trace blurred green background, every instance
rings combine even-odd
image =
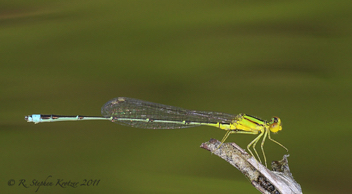
[[[240,172],[221,159],[200,148],[200,144],[212,138],[221,139],[226,132],[209,126],[176,130],[150,130],[131,128],[103,121],[45,123],[36,125],[25,122],[24,115],[35,114],[100,115],[100,107],[113,97],[124,96],[191,109],[224,112],[234,114],[245,113],[268,119],[277,115],[283,120],[283,130],[272,137],[289,148],[289,164],[294,177],[301,185],[304,193],[352,193],[350,181],[351,167],[351,115],[352,7],[351,1],[306,0],[296,1],[202,1],[198,0],[176,1],[160,1],[135,0],[125,1],[101,0],[39,1],[0,1],[0,8],[0,93],[0,119],[1,179],[0,188],[2,193],[35,193],[37,187],[18,186],[20,179],[25,179],[29,185],[34,178],[42,182],[51,175],[48,181],[56,183],[58,178],[67,181],[100,180],[99,185],[62,188],[58,186],[41,186],[37,193],[258,193]],[[267,140],[265,148],[269,161],[281,159],[286,150]],[[244,148],[255,136],[248,135],[231,135],[226,142],[235,142]],[[16,186],[7,186],[12,178]]]

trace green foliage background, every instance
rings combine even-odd
[[[178,130],[145,130],[116,125],[105,121],[46,123],[36,125],[24,122],[24,116],[34,113],[72,115],[100,115],[100,107],[113,97],[126,96],[190,109],[216,111],[234,114],[245,113],[268,119],[277,115],[283,120],[283,131],[273,137],[289,149],[289,159],[291,171],[306,193],[351,193],[350,175],[352,171],[351,164],[351,119],[352,3],[347,0],[330,1],[324,0],[270,1],[209,1],[191,0],[183,1],[141,0],[119,1],[114,0],[26,1],[0,1],[0,144],[1,156],[0,185],[1,193],[35,193],[36,187],[25,188],[18,185],[20,179],[25,179],[29,185],[35,179],[42,181],[51,175],[50,181],[56,182],[61,179],[81,182],[85,179],[100,179],[99,185],[62,188],[58,186],[41,186],[37,193],[258,193],[237,170],[221,159],[198,147],[211,138],[221,139],[225,132],[212,127],[201,127]],[[265,145],[268,161],[281,159],[285,151],[268,140]],[[244,147],[255,137],[247,135],[231,135],[227,141],[236,143]],[[10,179],[15,179],[16,186],[7,186]]]

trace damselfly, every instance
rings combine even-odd
[[[277,117],[273,117],[269,122],[250,115],[244,114],[233,115],[219,112],[213,112],[190,110],[172,106],[149,102],[131,98],[123,97],[119,97],[111,100],[104,105],[101,109],[101,113],[103,117],[95,116],[71,116],[49,115],[34,114],[25,117],[25,121],[37,123],[46,122],[66,121],[89,120],[109,120],[116,123],[133,127],[149,129],[173,129],[200,126],[213,126],[227,131],[221,142],[224,143],[230,134],[236,133],[245,134],[251,134],[258,135],[255,139],[248,144],[247,149],[254,158],[254,156],[250,148],[252,146],[255,153],[260,162],[262,162],[255,148],[258,141],[263,137],[261,144],[261,148],[263,155],[265,164],[266,166],[266,156],[263,148],[265,140],[267,137],[272,141],[279,145],[288,151],[288,149],[278,142],[272,139],[270,135],[270,131],[275,133],[282,130],[281,120]]]

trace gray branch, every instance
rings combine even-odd
[[[264,194],[301,194],[302,192],[300,185],[294,180],[289,168],[287,157],[290,155],[285,155],[281,161],[276,161],[272,162],[273,171],[271,171],[260,163],[236,144],[234,143],[225,143],[219,148],[221,142],[212,138],[209,142],[202,143],[200,147],[205,149],[220,157],[228,162],[235,167],[245,175],[250,181],[255,188]]]

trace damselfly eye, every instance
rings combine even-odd
[[[273,121],[274,123],[278,123],[278,118],[277,117],[273,117]]]
[[[275,133],[281,130],[282,130],[282,126],[281,121],[278,117],[273,117],[272,119],[272,123],[270,125],[270,131],[275,132]]]
[[[278,123],[278,121],[277,117],[273,117],[271,120],[272,125],[273,124]]]

